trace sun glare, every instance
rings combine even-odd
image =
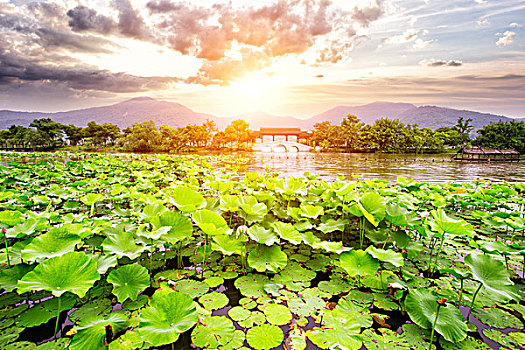
[[[277,78],[264,76],[251,76],[232,82],[230,85],[230,98],[231,102],[241,106],[243,111],[248,111],[271,110],[280,103],[280,96],[282,92],[282,86]]]

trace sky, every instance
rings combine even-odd
[[[466,109],[515,117],[525,117],[525,0],[142,0],[38,1],[0,0],[0,109],[52,112],[112,104],[141,95],[180,103],[196,111],[223,116],[234,116],[254,111],[305,118],[339,105],[358,105],[379,101],[401,102]]]

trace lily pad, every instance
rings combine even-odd
[[[281,329],[275,325],[267,324],[262,324],[262,325],[253,327],[248,330],[246,337],[249,345],[255,349],[260,350],[266,350],[271,349],[280,345],[284,339],[284,335]]]
[[[255,249],[250,252],[247,259],[249,266],[255,269],[260,272],[270,271],[271,272],[276,272],[285,267],[287,263],[287,255],[283,252],[279,246],[269,246],[260,245]]]
[[[211,292],[202,296],[199,298],[199,302],[203,305],[205,309],[210,310],[217,310],[222,308],[226,306],[229,302],[229,301],[228,297],[224,294],[215,292]]]
[[[284,325],[290,322],[292,318],[292,315],[289,309],[285,306],[280,304],[275,304],[271,303],[264,305],[260,306],[259,309],[264,312],[267,320],[270,324],[279,325]]]
[[[138,294],[150,285],[149,275],[147,269],[137,264],[131,264],[122,266],[110,272],[107,278],[108,282],[113,284],[113,294],[116,295],[119,302],[124,302],[127,298],[134,300],[137,298]]]
[[[201,348],[207,348],[216,349],[222,345],[226,345],[233,340],[235,328],[231,320],[223,316],[212,316],[202,320],[192,332],[191,336],[193,344]]]

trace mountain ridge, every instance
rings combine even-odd
[[[0,110],[0,129],[4,129],[14,124],[18,125],[29,126],[32,120],[39,118],[50,118],[55,121],[65,124],[73,124],[79,126],[86,126],[91,119],[99,124],[110,122],[122,128],[129,127],[134,123],[152,119],[159,126],[164,124],[173,127],[184,126],[190,124],[201,124],[207,119],[213,120],[221,130],[233,120],[243,118],[249,123],[252,129],[271,126],[294,127],[299,127],[303,129],[312,129],[317,122],[329,121],[338,125],[347,114],[353,114],[359,117],[365,124],[372,124],[379,118],[386,117],[399,120],[406,124],[417,124],[421,127],[428,127],[434,130],[442,126],[454,126],[458,117],[471,118],[474,131],[490,123],[500,120],[507,121],[514,120],[523,121],[523,119],[515,119],[500,115],[428,105],[419,107],[409,103],[398,103],[382,101],[377,101],[369,104],[353,106],[337,106],[305,119],[301,119],[291,116],[280,116],[272,115],[262,111],[245,113],[237,117],[218,117],[211,114],[197,112],[179,103],[159,100],[145,96],[134,98],[110,105],[50,113],[40,112],[29,112],[6,110]]]

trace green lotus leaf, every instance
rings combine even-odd
[[[455,235],[461,235],[473,236],[474,232],[472,225],[468,224],[465,220],[461,219],[454,219],[448,216],[443,209],[439,209],[435,210],[432,210],[431,213],[434,220],[429,222],[433,230],[437,232],[443,233],[443,232]]]
[[[371,329],[366,329],[363,333],[363,343],[366,347],[366,349],[371,350],[396,349],[397,350],[410,350],[411,348],[410,343],[406,339],[404,335],[401,335],[391,330],[383,328],[380,328],[379,331],[381,335],[378,334]]]
[[[366,251],[358,250],[354,250],[341,254],[339,266],[341,266],[352,278],[356,275],[363,276],[372,275],[376,273],[379,268],[379,262],[374,258]]]
[[[340,219],[336,220],[332,219],[328,219],[325,223],[321,223],[318,227],[318,229],[324,233],[328,233],[336,231],[344,231],[345,225],[345,224],[344,220]]]
[[[193,213],[192,218],[193,220],[203,232],[210,236],[222,234],[227,234],[228,226],[224,218],[220,215],[210,210],[206,209],[203,209]]]
[[[285,267],[287,263],[287,255],[283,252],[279,246],[267,246],[262,245],[258,246],[248,254],[248,265],[253,268],[260,272],[270,271],[271,272],[277,272]]]
[[[236,254],[240,255],[243,248],[242,242],[229,235],[224,234],[218,235],[213,236],[212,243],[212,249],[219,251],[223,254],[229,256],[233,254]]]
[[[437,301],[439,298],[426,289],[412,289],[405,300],[405,305],[408,313],[413,322],[425,329],[431,329],[435,320],[438,307]],[[439,313],[436,323],[435,330],[445,338],[445,340],[452,342],[458,342],[466,338],[468,330],[460,310],[450,303],[445,306],[440,306]]]
[[[193,327],[198,322],[198,316],[195,302],[187,294],[162,290],[157,290],[150,300],[149,306],[142,311],[140,316],[139,331],[140,335],[145,341],[153,346],[158,346],[175,342],[179,338],[179,334],[183,333]]]
[[[327,281],[321,281],[318,285],[319,290],[330,294],[331,295],[338,295],[348,291],[353,287],[349,283],[341,279],[337,278],[332,278],[331,280]]]
[[[137,298],[138,294],[150,285],[150,278],[147,269],[137,264],[131,264],[122,266],[110,272],[106,280],[113,285],[113,294],[116,295],[119,302],[124,302],[127,298],[134,300]]]
[[[70,340],[69,338],[65,337],[55,340],[51,340],[47,342],[43,343],[42,343],[35,348],[38,350],[57,350],[64,349],[68,348]]]
[[[308,204],[304,202],[300,205],[299,213],[302,217],[306,217],[311,219],[315,219],[321,215],[323,215],[324,211],[323,207],[318,206],[309,204]]]
[[[147,238],[145,239],[154,240],[159,240],[162,236],[166,234],[171,230],[171,226],[162,226],[157,228],[153,228],[150,230],[147,229],[145,225],[141,225],[136,232],[137,236]]]
[[[267,296],[267,294],[264,289],[265,285],[270,283],[270,280],[266,276],[254,274],[249,274],[239,278],[235,280],[234,284],[240,291],[242,295],[247,297],[256,298]]]
[[[290,311],[291,312],[296,315],[301,316],[307,317],[312,315],[312,313],[316,310],[315,306],[311,305],[300,299],[295,298],[287,301],[287,305]]]
[[[404,259],[401,253],[398,253],[391,250],[385,250],[377,248],[373,246],[369,246],[366,251],[375,258],[381,261],[390,263],[396,267],[400,267],[404,265]]]
[[[235,350],[242,349],[246,338],[245,333],[241,330],[235,330],[231,341],[225,345],[221,347],[221,350]]]
[[[83,203],[87,205],[91,205],[98,202],[102,201],[105,197],[103,195],[96,193],[88,193],[88,194],[80,198],[80,199]]]
[[[91,254],[89,255],[97,264],[97,271],[101,274],[105,274],[109,268],[114,267],[118,265],[117,258],[118,257],[112,254],[104,255],[106,254]]]
[[[240,206],[239,200],[239,196],[226,194],[220,197],[220,203],[219,208],[224,211],[226,211],[235,212],[239,210]]]
[[[216,292],[211,292],[209,293],[204,295],[199,298],[199,302],[203,305],[206,310],[210,310],[211,311],[220,309],[228,305],[229,301],[228,297],[225,294]]]
[[[407,219],[407,215],[410,214],[408,210],[402,206],[396,203],[396,204],[391,203],[386,206],[386,215],[385,217],[387,221],[396,226],[410,226]]]
[[[167,191],[168,198],[170,203],[174,205],[180,210],[187,213],[195,211],[202,208],[207,204],[204,198],[201,194],[190,188],[186,187],[178,187]]]
[[[278,327],[274,325],[268,324],[262,324],[262,325],[251,328],[248,331],[246,337],[249,345],[255,349],[260,350],[266,350],[271,349],[278,346],[282,343],[284,339],[284,335],[282,330]]]
[[[328,253],[337,253],[339,254],[346,250],[348,250],[347,248],[343,248],[343,245],[341,241],[338,242],[334,241],[316,241],[314,240],[311,245],[314,249],[322,249],[324,250]]]
[[[44,258],[50,258],[62,255],[75,250],[76,245],[80,243],[81,239],[77,235],[71,234],[66,230],[61,228],[53,228],[48,232],[33,239],[22,251],[21,255],[22,259],[27,261]]]
[[[13,267],[8,269],[0,270],[0,289],[3,289],[9,292],[13,291],[17,287],[17,283],[22,277],[33,269],[33,267],[25,264],[18,264]]]
[[[254,196],[240,196],[239,199],[239,205],[242,210],[246,215],[247,221],[256,221],[263,218],[267,213],[267,208],[266,204],[258,202]]]
[[[213,276],[209,278],[206,278],[203,282],[207,284],[210,288],[215,288],[219,286],[224,283],[224,278],[217,276]]]
[[[17,283],[18,293],[22,293],[34,290],[44,290],[51,291],[55,296],[59,296],[68,291],[77,295],[83,298],[86,293],[100,277],[97,269],[96,262],[83,253],[79,252],[70,252],[61,256],[52,258],[40,264],[32,271],[27,274]]]
[[[273,223],[272,226],[273,230],[278,234],[278,236],[285,240],[286,240],[293,244],[300,244],[302,241],[302,236],[291,224],[287,223],[279,222],[280,221]]]
[[[191,336],[193,344],[200,348],[205,348],[216,349],[220,346],[226,345],[231,342],[234,336],[235,328],[232,321],[223,316],[213,316],[202,319],[192,332]]]
[[[77,299],[73,295],[65,294],[60,297],[60,310],[59,307],[59,298],[54,298],[43,301],[26,310],[25,312],[17,316],[16,321],[17,326],[22,326],[27,328],[41,325],[56,317],[57,313],[73,308],[75,306]]]
[[[193,226],[191,220],[180,212],[176,212],[166,211],[159,216],[155,217],[151,220],[152,224],[157,228],[165,226],[172,227],[166,234],[162,235],[161,239],[170,243],[173,244],[188,238],[192,236],[193,230]]]
[[[519,329],[523,328],[523,323],[515,316],[505,311],[495,307],[490,307],[492,308],[473,309],[472,314],[480,320],[484,324],[491,327],[496,328],[502,329],[507,328],[514,328]]]
[[[68,318],[75,323],[79,323],[83,320],[98,318],[102,318],[106,317],[110,315],[112,311],[112,303],[111,299],[107,298],[97,298],[84,304],[76,310],[72,311]]]
[[[322,349],[340,349],[357,350],[361,349],[363,343],[360,335],[354,329],[350,331],[339,329],[331,329],[317,328],[307,331],[307,336],[310,341]]]
[[[279,304],[270,303],[265,305],[260,306],[259,309],[264,312],[267,320],[270,324],[279,325],[284,325],[288,323],[292,320],[292,315],[290,311],[285,305]]]
[[[147,221],[153,221],[159,218],[164,212],[168,211],[168,210],[164,205],[160,203],[155,203],[157,204],[149,204],[144,207],[141,213],[139,213],[139,216]],[[163,226],[165,225],[161,225],[159,226]]]
[[[520,299],[516,292],[515,288],[512,282],[509,278],[507,269],[503,263],[492,258],[491,256],[483,254],[468,254],[464,259],[464,263],[470,267],[474,279],[482,283],[483,286],[490,291],[511,299]]]
[[[82,321],[76,329],[77,332],[74,336],[69,347],[72,350],[96,350],[104,348],[105,341],[110,342],[112,339],[106,339],[106,327],[111,327],[113,334],[117,334],[128,326],[128,318],[124,315],[120,313],[113,313],[107,318],[93,317]]]
[[[270,230],[268,230],[263,227],[259,225],[252,225],[252,226],[248,228],[248,235],[250,238],[258,243],[268,245],[266,246],[271,246],[279,241],[278,237]]]
[[[237,321],[240,327],[246,328],[247,329],[252,327],[255,325],[260,325],[265,323],[266,319],[263,313],[259,311],[252,311],[249,317],[243,320]]]
[[[22,213],[19,211],[4,210],[0,212],[0,224],[3,226],[14,226],[21,223],[23,219],[22,218]],[[1,233],[2,235],[3,237],[3,233]]]
[[[458,343],[452,343],[442,339],[440,340],[440,344],[443,350],[489,350],[493,349],[481,340],[470,337],[467,337],[466,339]]]
[[[6,237],[11,238],[18,238],[31,235],[37,230],[43,230],[48,228],[49,226],[46,219],[40,218],[38,219],[32,218],[26,220],[19,224],[18,224],[13,227],[8,229],[6,233]]]
[[[145,247],[140,245],[136,244],[135,238],[133,232],[129,231],[123,231],[116,234],[109,234],[102,244],[103,249],[108,252],[116,254],[119,258],[126,257],[132,260],[137,258],[145,251]]]
[[[484,336],[493,341],[500,344],[504,347],[508,349],[515,349],[519,347],[515,338],[502,332],[498,330],[489,328],[486,328],[482,331]]]
[[[208,292],[209,286],[205,283],[198,281],[188,279],[184,279],[171,284],[170,287],[174,290],[178,292],[184,293],[188,295],[192,298],[196,298]]]
[[[18,342],[7,344],[3,350],[31,350],[36,349],[36,345],[34,343],[27,341],[20,341]]]
[[[236,306],[228,310],[228,316],[233,320],[238,322],[241,321],[245,320],[249,317],[251,316],[251,312],[247,309],[244,307],[240,306]]]
[[[130,331],[125,333],[118,338],[113,341],[109,344],[109,350],[125,350],[136,349],[141,348],[144,342],[141,337],[137,329]]]
[[[358,208],[362,214],[373,226],[377,227],[384,218],[386,214],[386,204],[384,198],[376,192],[368,192],[362,196],[359,200],[357,204]]]

